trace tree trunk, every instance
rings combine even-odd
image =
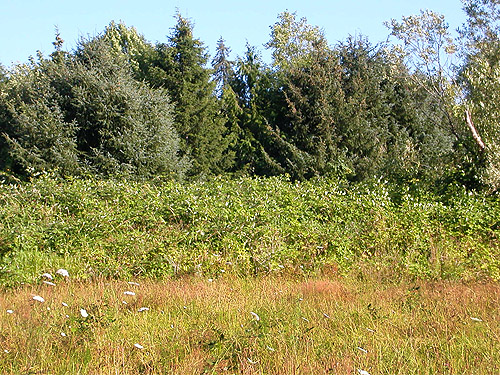
[[[475,127],[472,121],[471,115],[469,110],[465,110],[466,118],[466,122],[468,126],[477,145],[479,146],[480,152],[483,152],[485,148],[485,145]]]

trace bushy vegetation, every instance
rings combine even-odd
[[[109,181],[86,179],[74,179],[66,182],[45,176],[22,185],[2,184],[0,210],[1,282],[5,285],[15,285],[21,282],[35,282],[46,269],[65,267],[77,278],[109,277],[122,279],[134,276],[160,278],[185,275],[202,275],[215,278],[224,273],[244,276],[281,273],[312,274],[330,267],[342,274],[358,269],[360,277],[371,272],[380,273],[382,279],[392,280],[420,278],[429,279],[479,279],[500,277],[500,261],[498,245],[500,206],[497,198],[467,193],[462,187],[446,198],[413,193],[383,182],[358,185],[342,184],[326,178],[296,183],[282,177],[266,178],[215,179],[198,183]]]

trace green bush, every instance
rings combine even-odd
[[[447,201],[431,195],[400,193],[396,202],[392,197],[393,186],[379,182],[352,186],[326,179],[317,179],[305,182],[292,182],[283,177],[265,178],[218,179],[194,183],[166,181],[148,182],[82,179],[58,180],[48,175],[43,175],[28,183],[18,185],[0,184],[0,280],[5,285],[37,281],[41,273],[64,267],[76,278],[103,277],[117,278],[140,277],[167,277],[194,274],[215,277],[222,274],[251,275],[288,272],[301,274],[335,269],[341,274],[357,271],[362,278],[373,274],[389,280],[396,278],[457,279],[500,278],[500,260],[498,249],[500,206],[496,197],[462,193]]]

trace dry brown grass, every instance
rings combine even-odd
[[[292,278],[220,279],[210,282],[196,277],[162,282],[141,281],[140,286],[130,285],[123,281],[100,280],[84,283],[60,281],[56,287],[42,285],[28,286],[0,293],[0,373],[5,374],[206,374],[354,374],[358,368],[374,374],[500,374],[500,326],[500,284],[493,282],[467,284],[456,282],[422,282],[384,285],[323,276],[317,279],[297,280]],[[34,294],[43,296],[47,302],[40,303],[31,299]],[[82,307],[88,311],[89,317],[85,319],[79,314]],[[134,349],[134,342],[143,345],[144,350]],[[126,290],[135,291],[135,296],[123,295]],[[138,313],[139,307],[149,307],[149,311]],[[259,314],[258,322],[249,312]],[[6,313],[7,309],[15,310],[13,314]]]

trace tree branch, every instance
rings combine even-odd
[[[466,110],[465,112],[466,116],[466,122],[471,132],[474,139],[479,147],[481,153],[482,152],[483,152],[485,148],[485,145],[482,140],[473,123],[471,117],[470,111]]]

